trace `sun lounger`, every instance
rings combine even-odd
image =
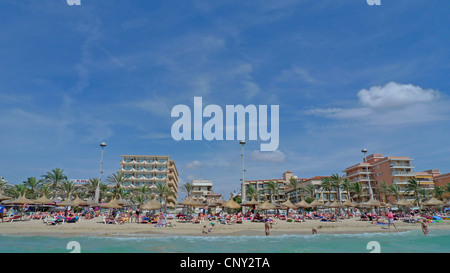
[[[115,219],[111,219],[104,216],[102,217],[103,219],[104,224],[118,224],[118,223]]]
[[[12,215],[10,216],[5,218],[4,221],[8,222],[19,221],[21,220],[21,216],[19,215]]]
[[[43,222],[48,225],[54,225],[63,224],[65,221],[66,220],[62,217],[55,217],[49,218],[51,217],[47,217],[43,219]]]

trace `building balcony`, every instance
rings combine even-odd
[[[394,176],[409,176],[414,177],[414,174],[411,172],[391,172],[391,175]]]

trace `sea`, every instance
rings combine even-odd
[[[0,235],[0,253],[450,253],[450,230],[430,230],[429,235],[424,235],[421,230],[400,232],[349,234],[282,235],[278,236],[214,236],[210,234],[203,236],[169,236],[159,237],[146,235],[140,236],[132,235],[128,236],[94,237],[96,236],[76,237],[15,236]]]

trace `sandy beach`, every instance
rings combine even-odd
[[[47,225],[41,220],[35,220],[0,223],[0,235],[45,236],[70,237],[85,236],[199,236],[265,236],[264,229],[264,223],[258,223],[245,221],[241,224],[225,225],[214,221],[197,224],[180,222],[176,219],[169,221],[175,226],[171,227],[157,227],[153,224],[126,223],[122,224],[104,224],[101,218],[96,218],[89,220],[81,220],[77,223],[66,223],[58,225]],[[322,222],[319,220],[308,220],[305,222],[289,222],[278,220],[270,231],[270,236],[289,235],[303,235],[312,234],[312,228],[317,226],[319,234],[344,234],[377,232],[381,233],[394,232],[399,232],[413,230],[421,230],[421,225],[417,223],[394,222],[397,228],[396,230],[392,225],[390,230],[387,225],[381,225],[373,224],[369,221],[362,221],[358,218],[342,219],[337,222]],[[429,231],[441,229],[450,229],[450,220],[445,220],[441,223],[428,223]],[[215,227],[211,233],[207,234],[203,234],[202,229],[204,225],[209,226],[210,223],[215,223]]]

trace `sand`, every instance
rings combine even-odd
[[[88,236],[132,236],[137,235],[162,236],[264,236],[264,223],[258,223],[245,221],[241,224],[225,225],[215,221],[198,224],[180,222],[176,219],[169,221],[176,226],[170,227],[157,227],[153,224],[148,224],[128,223],[116,225],[117,224],[104,224],[101,218],[95,218],[90,220],[81,220],[77,223],[66,223],[58,225],[47,225],[41,220],[35,220],[0,223],[0,235],[47,236],[67,237]],[[301,235],[312,234],[312,228],[317,226],[319,234],[335,234],[340,233],[344,234],[378,232],[384,233],[389,232],[397,232],[413,230],[421,230],[421,225],[418,223],[395,222],[397,229],[392,226],[389,230],[387,225],[381,225],[373,224],[369,221],[360,221],[358,217],[357,218],[343,219],[336,222],[322,222],[319,220],[308,220],[305,222],[289,222],[278,220],[270,231],[270,236],[289,235]],[[438,229],[445,229],[450,230],[450,220],[445,220],[441,223],[428,223],[429,230]],[[215,223],[215,228],[210,234],[202,234],[202,229],[204,225],[209,226],[210,223]]]

